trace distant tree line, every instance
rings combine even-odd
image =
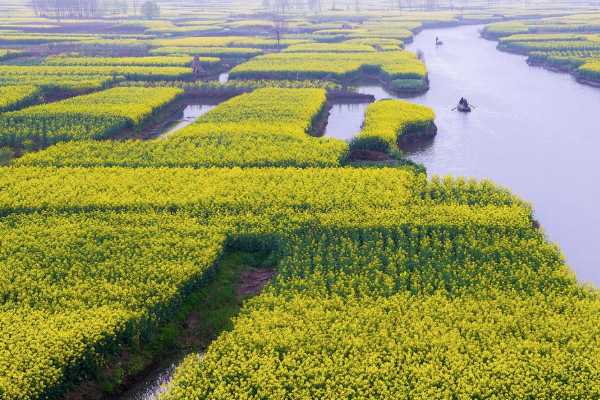
[[[378,0],[374,2],[371,0],[261,0],[262,8],[266,11],[272,12],[274,9],[278,12],[287,13],[309,9],[316,13],[326,10],[335,10],[339,11],[346,10],[353,10],[357,13],[364,10],[369,9],[369,6],[382,6],[389,9],[401,11],[408,10],[433,11],[440,10],[451,10],[457,8],[469,8],[469,2],[473,1],[476,6],[481,6],[482,2],[477,2],[470,0]],[[499,5],[500,3],[517,4],[528,6],[532,0],[485,0],[485,3],[490,7]]]
[[[288,12],[294,9],[299,10],[303,10],[306,4],[308,8],[313,11],[322,11],[323,0],[307,0],[306,3],[302,0],[262,0],[262,5],[265,10],[271,10],[275,9],[279,12]],[[335,1],[333,7],[335,9]]]
[[[129,4],[127,0],[31,0],[31,4],[36,16],[56,18],[93,18],[108,14],[119,14],[128,12]]]

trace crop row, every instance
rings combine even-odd
[[[185,55],[209,57],[230,58],[251,58],[263,54],[263,50],[254,48],[222,47],[194,47],[184,46],[180,47],[174,46],[165,46],[150,50],[150,54],[161,55]]]
[[[326,98],[324,89],[288,89],[266,88],[238,96],[220,105],[199,118],[196,122],[203,123],[226,124],[226,123],[251,124],[260,122],[280,126],[288,125],[308,131],[324,108]]]
[[[228,37],[191,37],[172,39],[159,39],[151,42],[153,46],[182,47],[240,47],[261,48],[265,49],[272,48],[277,48],[278,44],[277,40],[271,39],[252,38],[241,36],[230,36]],[[312,42],[312,40],[294,39],[282,39],[279,43],[283,46]]]
[[[347,146],[344,142],[332,140],[322,140],[301,135],[299,131],[280,130],[269,125],[252,128],[248,126],[226,125],[200,125],[190,132],[190,137],[182,137],[180,141],[174,139],[163,142],[143,142],[138,144],[131,142],[93,142],[60,144],[41,154],[31,156],[17,164],[34,165],[80,166],[171,167],[205,168],[213,166],[230,167],[242,166],[247,167],[278,167],[287,166],[310,167],[338,166],[347,151]]]
[[[267,291],[247,304],[232,331],[222,334],[201,358],[196,355],[189,356],[177,372],[162,400],[245,398],[384,398],[407,399],[492,398],[527,398],[534,392],[536,398],[596,398],[600,393],[599,341],[600,324],[595,316],[600,312],[598,292],[591,293],[579,285],[564,263],[559,252],[538,233],[518,229],[488,228],[472,223],[463,227],[445,226],[415,226],[386,229],[346,229],[336,226],[289,238],[275,281]]]
[[[20,57],[28,54],[26,51],[22,50],[8,50],[0,49],[0,61],[3,61],[11,59],[16,57]]]
[[[564,17],[564,19],[550,19],[519,21],[509,21],[497,22],[486,25],[483,30],[483,35],[489,38],[498,39],[519,34],[536,34],[569,33],[581,33],[600,32],[600,21],[596,19],[595,21],[583,21],[572,19],[568,17]]]
[[[549,52],[542,51],[538,51],[530,52],[528,56],[528,62],[532,62],[537,63],[544,62],[553,57],[562,57],[574,59],[581,59],[600,58],[600,50],[598,51],[547,51]]]
[[[501,44],[500,47],[523,52],[540,51],[593,51],[600,50],[600,41],[576,40],[563,40],[561,41],[550,41],[546,42],[534,41],[520,41],[510,42],[506,44]]]
[[[424,79],[427,74],[425,66],[414,54],[406,51],[398,52],[362,53],[293,53],[271,54],[256,57],[245,63],[239,65],[232,69],[230,75],[232,79],[276,78],[280,79],[301,77],[305,79],[320,79],[330,76],[335,79],[343,79],[355,77],[362,71],[378,71],[390,80],[399,79]]]
[[[124,76],[128,79],[137,80],[141,79],[148,80],[183,79],[191,77],[192,73],[191,68],[175,67],[158,67],[138,66],[118,65],[112,66],[108,65],[90,66],[24,66],[2,65],[0,68],[0,80],[31,76],[38,77],[54,77],[61,79],[66,77],[79,76],[97,77],[102,76],[107,77]]]
[[[337,42],[355,39],[372,38],[379,38],[400,40],[405,43],[410,43],[413,39],[413,34],[410,30],[395,26],[393,24],[388,26],[378,24],[368,27],[366,26],[360,29],[334,29],[318,30],[313,32],[312,38],[319,42]]]
[[[14,146],[24,145],[28,147],[40,148],[62,141],[90,139],[94,140],[103,139],[124,129],[138,126],[154,113],[171,103],[183,94],[182,89],[170,88],[115,88],[88,95],[80,96],[54,103],[40,105],[13,112],[6,113],[0,116],[0,144]]]
[[[502,44],[513,42],[523,41],[528,42],[533,42],[535,41],[544,42],[573,41],[585,41],[589,35],[573,34],[569,33],[567,34],[518,34],[500,38],[499,41]]]
[[[0,86],[0,112],[5,112],[28,106],[40,99],[41,95],[39,88],[32,86]]]
[[[94,167],[99,166],[144,167],[189,167],[193,168],[224,167],[283,167],[287,166],[312,167],[339,166],[341,160],[347,155],[348,146],[345,142],[333,139],[314,138],[305,134],[301,129],[287,127],[283,128],[267,124],[240,125],[234,124],[198,124],[173,137],[154,141],[92,141],[60,143],[43,151],[28,154],[13,162],[17,165],[55,166],[70,166]]]
[[[19,33],[17,34],[4,34],[0,35],[0,44],[17,44],[21,45],[28,44],[41,44],[48,43],[71,42],[73,41],[90,39],[93,36],[85,35],[63,35],[41,34],[27,34]]]
[[[8,75],[0,76],[0,86],[34,86],[39,87],[44,93],[59,92],[69,92],[79,94],[108,87],[113,84],[124,80],[124,76],[116,76],[80,75],[37,75],[28,73],[21,75]]]
[[[313,167],[320,166],[338,166],[348,151],[348,146],[344,141],[312,137],[307,134],[316,118],[323,112],[326,92],[322,89],[272,89],[266,88],[236,97],[219,105],[187,127],[169,136],[164,140],[115,142],[111,141],[58,144],[38,153],[30,153],[14,162],[20,165],[71,166],[182,167],[202,168],[214,166],[227,167],[243,166],[248,167],[283,166]]]
[[[372,46],[361,44],[335,43],[314,43],[310,44],[306,44],[290,45],[284,52],[291,53],[372,53],[376,51]]]
[[[3,187],[0,193],[0,214],[4,216],[45,210],[60,213],[103,211],[134,211],[139,210],[207,212],[212,215],[203,222],[221,224],[239,223],[239,234],[246,232],[265,232],[278,226],[289,228],[303,220],[310,221],[328,214],[334,219],[341,218],[348,227],[358,223],[391,228],[404,224],[431,226],[467,227],[471,224],[499,228],[514,229],[515,234],[534,229],[530,206],[507,190],[490,182],[449,178],[428,180],[425,175],[398,169],[365,169],[343,168],[304,169],[292,168],[220,168],[195,169],[185,168],[64,168],[23,166],[0,169]],[[277,219],[281,212],[292,210],[298,213],[282,217],[291,219]],[[296,229],[311,228],[301,223]]]
[[[118,212],[97,214],[43,215],[15,215],[0,221],[2,248],[0,254],[0,398],[12,399],[58,398],[71,382],[67,376],[91,373],[94,365],[105,363],[105,357],[117,352],[123,340],[146,335],[158,322],[169,318],[171,310],[188,290],[201,281],[204,272],[210,268],[222,250],[223,237],[218,235],[213,228],[203,228],[192,218],[148,212]]]
[[[436,115],[431,108],[400,100],[383,100],[372,104],[366,110],[363,128],[360,134],[352,138],[351,149],[366,149],[386,152],[399,150],[397,144],[403,135],[420,134],[426,134],[430,131],[435,128],[434,120]]]
[[[400,40],[387,38],[362,38],[358,39],[351,39],[342,43],[351,44],[359,44],[372,46],[395,45],[402,47],[404,46],[404,42]]]
[[[535,385],[560,394],[571,388],[584,396],[595,391],[596,363],[580,370],[574,366],[596,358],[599,323],[590,316],[597,311],[597,298],[576,284],[558,253],[532,225],[531,209],[519,199],[491,183],[448,179],[427,181],[426,176],[395,169],[258,169],[50,168],[14,167],[0,171],[3,188],[0,195],[3,272],[0,284],[4,301],[0,309],[2,350],[0,388],[14,400],[50,393],[87,365],[96,363],[119,343],[149,328],[148,315],[165,316],[182,289],[196,282],[216,257],[225,239],[242,247],[251,244],[279,249],[282,259],[274,286],[247,307],[231,332],[223,334],[207,351],[201,370],[195,359],[187,360],[167,398],[223,398],[263,396],[263,390],[285,397],[297,392],[310,397],[345,396],[348,391],[394,396],[412,382],[431,397],[439,397],[461,373],[473,383],[453,386],[458,395],[474,395],[475,388],[519,393],[530,382],[522,378],[533,369],[545,370],[547,360],[570,372],[568,382],[555,382],[545,375]],[[502,369],[511,368],[512,374],[499,374],[486,368],[483,358]],[[552,326],[569,326],[570,340]],[[464,348],[455,364],[442,362],[455,356],[457,348]],[[394,354],[394,369],[379,357]],[[504,359],[500,349],[528,349],[523,353],[509,352]],[[445,374],[428,375],[438,365]],[[322,385],[321,376],[330,376],[330,385]],[[322,374],[310,374],[317,362]],[[378,320],[379,324],[365,330],[365,324]],[[289,374],[295,364],[302,375]],[[392,385],[386,393],[381,383]],[[432,383],[437,375],[442,386]]]
[[[600,60],[591,61],[587,62],[579,67],[576,71],[577,75],[582,78],[598,81],[600,81]]]
[[[341,85],[330,81],[306,80],[229,80],[223,84],[218,81],[129,81],[121,83],[120,86],[135,87],[176,87],[184,89],[187,91],[226,91],[230,90],[243,91],[252,91],[256,89],[267,88],[275,88],[298,89],[304,88],[317,89],[324,89],[330,92],[341,92],[345,90]],[[356,89],[351,86],[346,86],[348,92]]]
[[[179,56],[175,57],[169,56],[139,57],[80,57],[57,56],[44,59],[44,65],[57,66],[133,66],[156,67],[190,67],[194,57],[186,56]],[[208,67],[218,64],[220,59],[212,57],[202,57],[200,60],[203,66]]]

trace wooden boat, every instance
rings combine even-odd
[[[471,107],[468,105],[466,105],[458,104],[457,109],[458,111],[465,112],[471,112]]]

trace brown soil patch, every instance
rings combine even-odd
[[[243,298],[249,295],[259,294],[262,290],[269,282],[274,275],[275,271],[271,269],[259,269],[252,271],[243,271],[241,275],[241,279],[238,285],[238,297]]]
[[[352,151],[348,157],[352,160],[356,160],[377,161],[384,161],[392,159],[387,153],[383,152],[364,149],[358,149]]]

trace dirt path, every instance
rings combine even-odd
[[[260,293],[273,277],[275,273],[275,271],[271,269],[260,269],[252,271],[243,271],[241,274],[240,281],[237,288],[237,295],[240,299],[250,295],[254,295]]]

